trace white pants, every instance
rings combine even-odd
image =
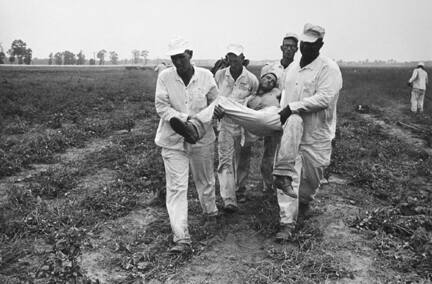
[[[215,199],[214,155],[214,143],[205,146],[195,147],[188,145],[188,149],[184,151],[162,148],[162,156],[164,163],[166,175],[166,204],[174,237],[174,242],[185,243],[190,243],[190,237],[188,229],[188,209],[187,192],[188,188],[189,166],[191,169],[193,178],[203,212],[209,215],[216,215],[218,211],[216,206]]]
[[[411,111],[414,112],[423,112],[424,99],[425,95],[425,90],[414,88],[413,87],[411,94]]]
[[[278,202],[280,209],[280,223],[283,224],[295,223],[297,221],[299,202],[306,204],[312,201],[320,186],[320,182],[323,177],[324,169],[329,164],[331,151],[331,141],[325,142],[318,142],[312,145],[301,144],[301,140],[303,133],[303,121],[299,115],[291,115],[285,123],[282,137],[275,156],[273,174],[277,175],[288,176],[292,178],[292,185],[299,198],[292,198],[288,196],[279,189],[277,193]]]
[[[206,108],[197,114],[192,121],[197,128],[201,138],[205,129],[204,125],[212,122],[215,105],[220,105],[225,110],[225,116],[231,119],[235,123],[241,126],[253,134],[260,136],[273,136],[277,132],[282,131],[282,126],[280,122],[280,118],[279,113],[281,109],[273,106],[267,107],[260,110],[253,110],[239,103],[233,101],[225,97],[219,97]]]

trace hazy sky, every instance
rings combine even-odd
[[[301,33],[304,23],[309,22],[323,26],[326,30],[323,53],[335,59],[352,60],[395,59],[399,61],[424,60],[432,60],[432,0],[312,0],[308,1],[274,0],[261,1],[231,0],[185,0],[181,1],[167,0],[32,0],[0,0],[0,40],[5,50],[9,49],[12,41],[16,39],[23,39],[33,51],[33,57],[46,58],[50,52],[69,50],[75,53],[82,49],[88,58],[101,49],[118,51],[120,58],[131,58],[131,49],[146,49],[150,51],[150,58],[166,58],[167,43],[172,37],[181,36],[190,40],[194,47],[194,58],[218,58],[224,55],[225,47],[229,42],[244,44],[246,57],[252,59],[276,59],[280,57],[279,45],[284,34],[288,32]]]

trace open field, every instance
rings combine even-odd
[[[0,67],[0,283],[311,283],[318,282],[363,283],[432,282],[432,115],[432,100],[425,100],[425,115],[415,116],[409,113],[409,88],[405,85],[412,71],[407,68],[343,68],[344,86],[339,102],[338,128],[332,163],[327,172],[329,183],[324,185],[315,202],[312,216],[300,222],[295,243],[277,244],[272,241],[277,228],[278,208],[273,196],[263,194],[259,188],[259,166],[262,146],[259,142],[254,148],[247,202],[241,205],[240,213],[231,217],[219,216],[217,233],[202,229],[200,206],[192,183],[189,192],[189,221],[193,242],[193,251],[190,255],[172,256],[166,253],[172,238],[166,209],[162,206],[151,206],[147,203],[155,189],[164,187],[164,172],[160,151],[153,142],[158,120],[154,107],[155,76],[152,70],[115,68],[27,68]],[[366,112],[360,113],[355,111],[356,105],[367,105]],[[257,75],[259,68],[252,65],[251,70]]]

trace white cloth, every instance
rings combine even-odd
[[[421,68],[416,68],[415,70],[414,68],[411,78],[409,79],[409,83],[412,83],[412,87],[416,89],[425,90],[428,83],[428,75],[426,71]]]
[[[411,94],[411,111],[414,112],[423,112],[424,99],[425,95],[425,90],[414,88],[413,87]]]
[[[196,120],[201,122],[199,124],[192,121],[198,128],[201,123],[206,127],[211,124],[214,112],[214,107],[219,104],[224,110],[225,116],[235,123],[252,133],[259,136],[270,136],[275,134],[275,131],[282,131],[279,113],[281,109],[278,107],[272,106],[257,110],[249,108],[244,105],[234,101],[229,98],[220,96],[205,109],[193,116]]]
[[[184,150],[185,144],[187,144],[182,136],[176,133],[171,127],[169,121],[172,117],[176,117],[185,121],[191,116],[206,108],[218,95],[218,90],[211,72],[206,69],[198,67],[194,67],[195,72],[187,87],[177,73],[175,68],[171,67],[161,72],[157,80],[155,99],[156,110],[161,118],[157,130],[155,140],[156,145],[161,147],[180,150]],[[215,137],[214,131],[206,131],[206,133],[202,139],[193,146],[197,147],[214,143]],[[211,130],[212,126],[207,124],[208,130]]]
[[[162,155],[164,163],[166,175],[166,204],[174,237],[174,242],[190,243],[190,237],[188,229],[188,204],[187,197],[189,170],[189,165],[192,172],[192,176],[196,187],[203,212],[209,215],[216,215],[218,211],[216,206],[215,199],[214,156],[214,144],[213,143],[199,147],[194,147],[188,146],[186,150],[176,150],[165,148],[162,149]]]

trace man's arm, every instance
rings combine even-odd
[[[222,84],[223,73],[223,69],[219,69],[215,74],[214,79],[215,77],[215,81],[217,85],[217,87],[221,88],[220,87],[221,82]]]
[[[318,78],[317,89],[314,95],[310,97],[305,98],[300,101],[289,103],[289,107],[293,113],[308,112],[317,112],[322,110],[328,108],[332,100],[337,96],[339,92],[342,87],[342,78],[340,70],[337,68],[332,68],[328,65],[324,67],[322,72]]]
[[[415,79],[417,78],[418,74],[418,70],[416,69],[414,69],[411,77],[408,82],[410,84],[412,84]]]
[[[251,94],[253,95],[257,94],[258,89],[259,85],[259,82],[256,76],[252,74],[252,89]]]
[[[209,79],[208,77],[210,87],[208,93],[206,94],[207,100],[207,105],[210,105],[217,97],[219,92],[217,87],[216,82],[211,73],[209,71]]]
[[[180,112],[174,109],[171,104],[169,96],[168,91],[164,82],[159,76],[157,80],[155,99],[155,104],[156,110],[159,116],[164,120],[169,121],[171,118],[176,117],[182,120],[182,121],[186,121],[188,117],[188,114]]]

